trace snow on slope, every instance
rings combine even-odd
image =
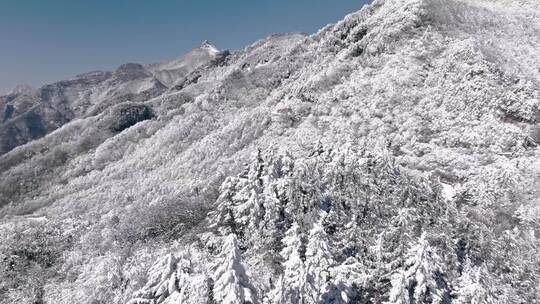
[[[110,123],[141,104],[127,103],[126,108],[107,108],[71,122],[44,137],[0,156],[1,227],[2,252],[15,266],[2,286],[5,303],[38,299],[53,303],[195,303],[211,301],[218,303],[433,303],[538,303],[538,212],[534,213],[538,177],[532,164],[538,159],[539,80],[539,9],[535,1],[379,0],[310,36],[290,34],[272,36],[210,64],[174,62],[143,67],[169,88],[138,102],[152,110],[153,119],[145,119],[119,132],[110,132]],[[19,247],[25,248],[37,262],[28,267]],[[29,216],[47,218],[38,226],[25,217]],[[17,239],[18,234],[37,241],[27,244]],[[200,59],[200,48],[185,56]],[[218,52],[203,53],[204,62]],[[35,279],[25,283],[31,270]],[[109,94],[97,88],[92,94]],[[455,192],[443,198],[450,186]]]

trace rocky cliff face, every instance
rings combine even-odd
[[[206,44],[177,61],[147,66],[128,64],[113,73],[95,73],[42,88],[25,110],[4,99],[1,110],[24,114],[37,103],[43,109],[45,99],[68,118],[51,133],[46,128],[41,137],[0,156],[1,265],[5,274],[0,290],[3,302],[105,303],[538,303],[540,270],[539,249],[540,214],[538,186],[540,177],[538,121],[540,113],[540,7],[535,1],[477,0],[379,0],[312,35],[288,34],[271,36],[232,54],[217,52]]]

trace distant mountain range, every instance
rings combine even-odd
[[[74,119],[96,115],[111,105],[127,100],[136,101],[144,101],[160,95],[177,85],[183,85],[175,82],[181,81],[192,72],[202,67],[217,64],[227,56],[228,52],[220,52],[206,40],[200,47],[177,59],[164,63],[143,66],[135,63],[130,63],[120,66],[115,72],[105,72],[97,71],[79,75],[73,79],[50,84],[38,89],[25,85],[19,85],[7,95],[0,97],[0,113],[3,114],[0,126],[0,155],[8,152],[14,148],[35,139],[40,138]]]

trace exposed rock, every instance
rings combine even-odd
[[[149,106],[142,104],[131,103],[123,103],[116,106],[111,110],[110,118],[111,122],[110,129],[115,132],[120,132],[134,125],[139,122],[153,118],[153,114],[151,109]]]

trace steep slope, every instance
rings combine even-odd
[[[0,287],[4,303],[42,301],[54,303],[422,303],[538,303],[540,268],[538,252],[539,211],[537,194],[540,103],[540,54],[540,9],[536,1],[476,0],[379,0],[310,36],[298,34],[275,35],[187,72],[189,64],[174,62],[146,67],[126,65],[122,70],[159,81],[170,89],[121,104],[110,102],[86,108],[88,112],[44,137],[0,156],[1,252],[5,275]],[[118,117],[127,123],[115,128]]]

